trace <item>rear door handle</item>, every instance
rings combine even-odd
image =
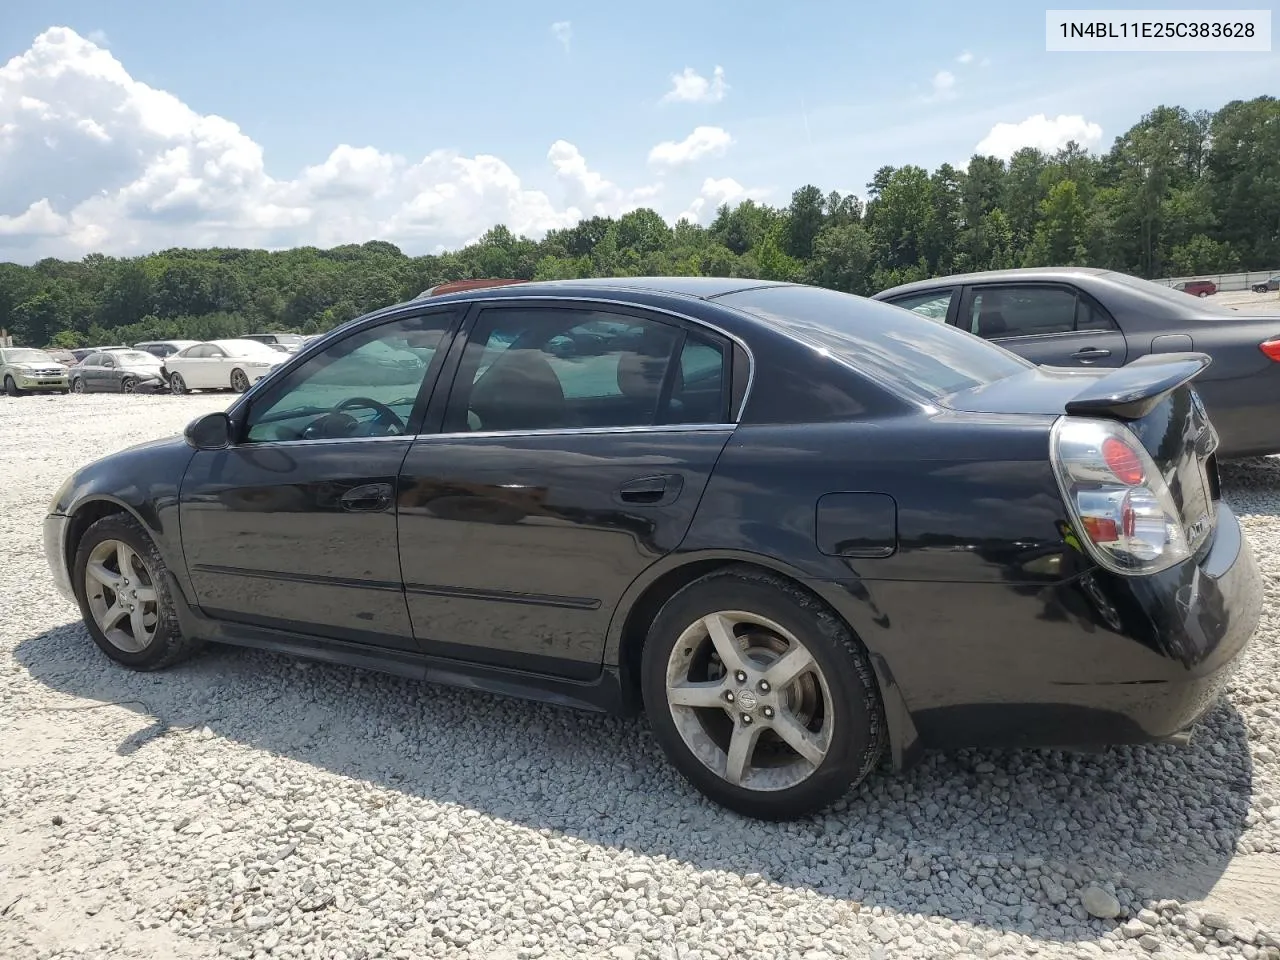
[[[1071,358],[1086,361],[1106,358],[1111,356],[1111,351],[1107,349],[1091,348],[1082,349],[1073,354]]]
[[[617,497],[625,503],[652,505],[662,505],[671,503],[679,496],[683,485],[682,477],[676,475],[661,475],[636,479],[625,484],[618,490]]]
[[[392,493],[392,488],[390,483],[372,483],[355,487],[341,496],[340,501],[342,509],[351,512],[376,512],[384,510],[391,505]]]

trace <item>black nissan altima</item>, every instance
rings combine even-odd
[[[1215,702],[1260,617],[1261,577],[1234,514],[1220,497],[1214,431],[1192,384],[1210,360],[1199,353],[1153,355],[1111,370],[1042,368],[976,336],[889,305],[809,286],[720,278],[631,278],[515,284],[433,294],[357,319],[308,344],[229,407],[191,422],[185,435],[119,452],[77,471],[56,494],[44,530],[49,563],[61,588],[79,604],[92,639],[114,661],[142,671],[172,666],[209,641],[256,647],[594,710],[644,713],[671,762],[709,798],[746,815],[779,820],[820,810],[868,774],[882,757],[901,768],[926,748],[1181,742]]]

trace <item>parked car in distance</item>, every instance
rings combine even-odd
[[[173,393],[183,394],[193,390],[216,389],[229,389],[243,393],[271,370],[288,360],[288,356],[259,341],[241,338],[210,341],[189,346],[163,360],[163,373]]]
[[[60,362],[44,350],[26,347],[0,347],[0,382],[6,395],[14,397],[30,392],[59,392],[64,394],[68,392],[67,365]]]
[[[138,350],[125,348],[100,351],[90,354],[69,372],[70,388],[73,393],[101,392],[134,393],[152,393],[164,390],[167,386],[161,374],[161,360],[152,354]]]
[[[1251,290],[1256,293],[1263,293],[1280,290],[1280,275],[1272,277],[1265,281],[1252,285]]]
[[[59,588],[78,603],[92,639],[109,658],[139,671],[169,667],[215,640],[624,715],[643,710],[672,765],[710,798],[749,816],[783,820],[823,808],[871,772],[884,752],[901,768],[926,748],[1181,742],[1224,690],[1260,618],[1264,583],[1247,541],[1219,489],[1213,429],[1192,388],[1211,360],[1198,352],[1145,357],[1123,368],[1043,369],[955,327],[830,289],[744,279],[679,277],[563,281],[470,290],[386,308],[337,328],[220,411],[193,420],[183,436],[118,452],[77,470],[55,494],[43,527],[48,561]],[[585,356],[547,347],[584,329],[593,331]]]
[[[201,342],[194,340],[158,340],[154,341],[146,341],[135,344],[134,349],[146,352],[162,360],[176,353],[181,350]]]
[[[1217,292],[1217,287],[1214,282],[1207,280],[1194,280],[1177,283],[1172,289],[1191,295],[1201,297],[1207,297]]]
[[[306,338],[300,334],[280,333],[267,333],[263,334],[245,334],[242,339],[253,340],[268,345],[281,352],[294,353],[304,344]]]
[[[93,347],[75,348],[70,351],[76,359],[76,362],[80,362],[86,357],[93,353],[105,350],[122,349],[129,349],[124,345],[107,345]]]
[[[71,350],[60,348],[48,347],[43,351],[58,362],[69,367],[79,362],[79,360]]]
[[[1168,287],[1113,271],[1076,267],[1014,269],[935,278],[883,290],[873,297],[984,337],[1036,363],[1077,368],[1120,367],[1146,355],[1194,351],[1211,355],[1213,364],[1196,381],[1199,393],[1221,438],[1220,458],[1233,458],[1280,453],[1280,316],[1246,315],[1211,301],[1192,300]]]

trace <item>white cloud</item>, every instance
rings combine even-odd
[[[175,96],[135,80],[112,54],[70,29],[54,27],[41,34],[27,51],[0,67],[0,258],[30,261],[41,256],[79,257],[92,250],[120,255],[178,246],[323,246],[385,238],[415,253],[463,245],[499,222],[533,237],[594,214],[613,215],[656,202],[664,190],[660,181],[627,189],[591,168],[575,144],[557,139],[547,154],[548,193],[528,183],[499,157],[436,149],[416,161],[369,145],[340,144],[289,179],[269,174],[262,147],[229,119],[195,112]],[[683,144],[658,153],[671,159],[709,155],[727,146],[728,135],[714,128],[700,128]]]
[[[664,141],[651,148],[648,159],[651,164],[662,167],[675,167],[685,165],[706,157],[722,156],[733,142],[732,137],[723,128],[711,126],[699,126],[687,137],[681,141]]]
[[[572,29],[572,25],[570,21],[560,21],[552,24],[550,29],[554,37],[563,47],[566,53],[570,51],[573,33]]]
[[[1007,160],[1020,148],[1032,147],[1048,152],[1056,151],[1073,139],[1083,146],[1091,148],[1100,145],[1103,130],[1097,123],[1089,122],[1081,115],[1060,115],[1050,120],[1045,114],[1037,114],[1017,123],[997,123],[975,148],[975,152],[981,155],[991,155]]]
[[[957,62],[963,65],[967,65],[973,62],[974,56],[970,51],[966,50],[957,57]]]
[[[91,31],[87,34],[87,38],[98,46],[103,47],[109,46],[109,39],[104,30],[96,29]]]
[[[672,88],[662,98],[663,102],[717,103],[723,100],[729,88],[724,79],[724,69],[717,64],[710,80],[699,74],[693,67],[687,67],[680,73],[671,75]]]
[[[585,211],[587,215],[616,216],[634,209],[657,197],[662,191],[662,184],[652,184],[625,191],[598,172],[590,169],[585,158],[574,144],[564,140],[558,140],[549,148],[548,157],[566,191],[566,198],[570,204]]]
[[[936,73],[931,81],[932,93],[925,99],[930,102],[935,102],[954,99],[956,95],[956,78],[950,71],[942,70]]]
[[[707,223],[722,204],[728,204],[733,206],[749,198],[759,200],[767,198],[768,191],[760,188],[746,188],[732,178],[706,178],[698,195],[692,200],[685,211],[675,219],[687,219],[695,223]]]

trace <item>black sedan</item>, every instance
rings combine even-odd
[[[70,389],[73,393],[99,392],[134,393],[157,393],[168,389],[161,372],[162,362],[152,354],[135,349],[119,348],[99,351],[88,354],[80,363],[70,369],[68,374]]]
[[[884,754],[900,768],[928,747],[1179,742],[1214,703],[1260,616],[1261,576],[1235,517],[1218,493],[1214,431],[1190,385],[1209,361],[1194,352],[1149,357],[1117,370],[1044,370],[961,330],[861,298],[806,286],[732,279],[632,279],[526,284],[430,296],[352,321],[310,344],[222,411],[192,421],[185,435],[116,453],[80,469],[56,493],[43,528],[48,559],[59,587],[79,604],[91,638],[113,660],[142,671],[175,665],[208,640],[262,648],[623,715],[642,709],[671,761],[705,795],[746,815],[785,819],[822,808],[868,774]]]
[[[998,271],[942,277],[895,287],[876,294],[875,299],[898,305],[989,339],[1035,363],[1069,367],[1118,367],[1145,355],[1197,351],[1213,358],[1212,367],[1197,380],[1197,389],[1221,437],[1220,457],[1231,458],[1280,453],[1280,311],[1274,316],[1246,315],[1152,282],[1116,272],[1089,268],[1039,268]]]

